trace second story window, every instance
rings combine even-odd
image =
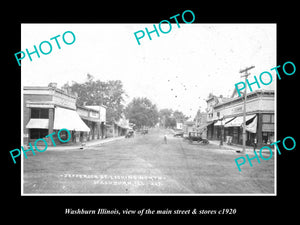
[[[39,118],[48,119],[49,117],[49,109],[45,108],[31,108],[31,118]]]

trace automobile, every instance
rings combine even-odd
[[[173,135],[175,137],[183,137],[184,132],[178,132]]]
[[[148,134],[148,130],[147,129],[143,129],[145,130],[142,130],[141,134]]]
[[[187,139],[189,142],[190,143],[194,143],[192,142],[197,141],[199,143],[207,144],[210,142],[207,139],[203,138],[202,137],[202,133],[194,132],[189,132],[189,134],[187,138]]]
[[[125,139],[126,138],[134,137],[134,132],[135,131],[132,130],[128,131],[129,132],[125,135]]]

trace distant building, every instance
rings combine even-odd
[[[184,134],[183,135],[184,137],[188,137],[190,132],[196,132],[195,122],[189,119],[190,120],[185,121],[183,125],[183,130]]]
[[[214,106],[227,102],[232,100],[232,98],[228,98],[221,96],[223,95],[217,96],[216,96],[211,93],[210,93],[207,100],[206,99],[207,104],[207,108],[206,110],[207,116],[207,120],[208,122],[213,121],[217,119],[214,109]]]
[[[207,122],[207,113],[205,112],[201,112],[200,109],[199,109],[196,114],[195,119],[194,117],[195,127],[197,132],[202,133],[202,138],[207,138],[207,127],[209,124]]]
[[[183,125],[185,123],[181,120],[176,120],[176,129],[178,129],[182,130],[183,129]]]
[[[131,127],[130,126],[128,118],[127,120],[124,116],[119,119],[119,120],[112,123],[113,124],[108,125],[107,134],[108,137],[125,136],[127,134],[128,130],[130,130],[133,128]]]

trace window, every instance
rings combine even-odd
[[[45,108],[47,109],[43,108],[31,108],[31,118],[41,118],[48,119],[49,117],[49,109]]]
[[[262,122],[265,123],[270,123],[271,121],[271,115],[269,114],[263,114],[262,117]]]
[[[263,114],[262,117],[262,122],[265,123],[274,123],[274,114]]]
[[[273,142],[274,142],[274,132],[262,132],[262,140],[264,144],[269,144]]]
[[[274,115],[271,115],[271,123],[274,123]]]
[[[48,129],[30,129],[30,139],[36,139],[43,138],[48,135]]]

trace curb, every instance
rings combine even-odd
[[[123,136],[121,136],[121,137],[105,139],[102,139],[98,141],[92,142],[93,143],[86,142],[85,145],[81,146],[83,145],[78,144],[74,145],[62,146],[50,146],[46,149],[49,150],[73,150],[71,149],[79,150],[84,150],[86,148],[103,144],[119,140],[124,139],[126,138]],[[83,146],[83,149],[82,148]]]
[[[237,151],[241,151],[242,149],[242,147],[236,146],[230,147],[232,146],[224,145],[224,143],[222,147],[221,148],[219,144],[211,141],[208,142],[214,145],[219,146],[219,149],[222,150],[223,148],[223,150],[227,149],[225,150],[230,150],[235,152]],[[254,152],[253,148],[246,148],[245,151],[246,149],[245,153],[250,152],[250,153],[254,153]],[[260,150],[261,149],[256,148],[258,149],[255,150],[256,152]],[[274,150],[271,151],[274,153]],[[264,153],[263,151],[262,153]]]

